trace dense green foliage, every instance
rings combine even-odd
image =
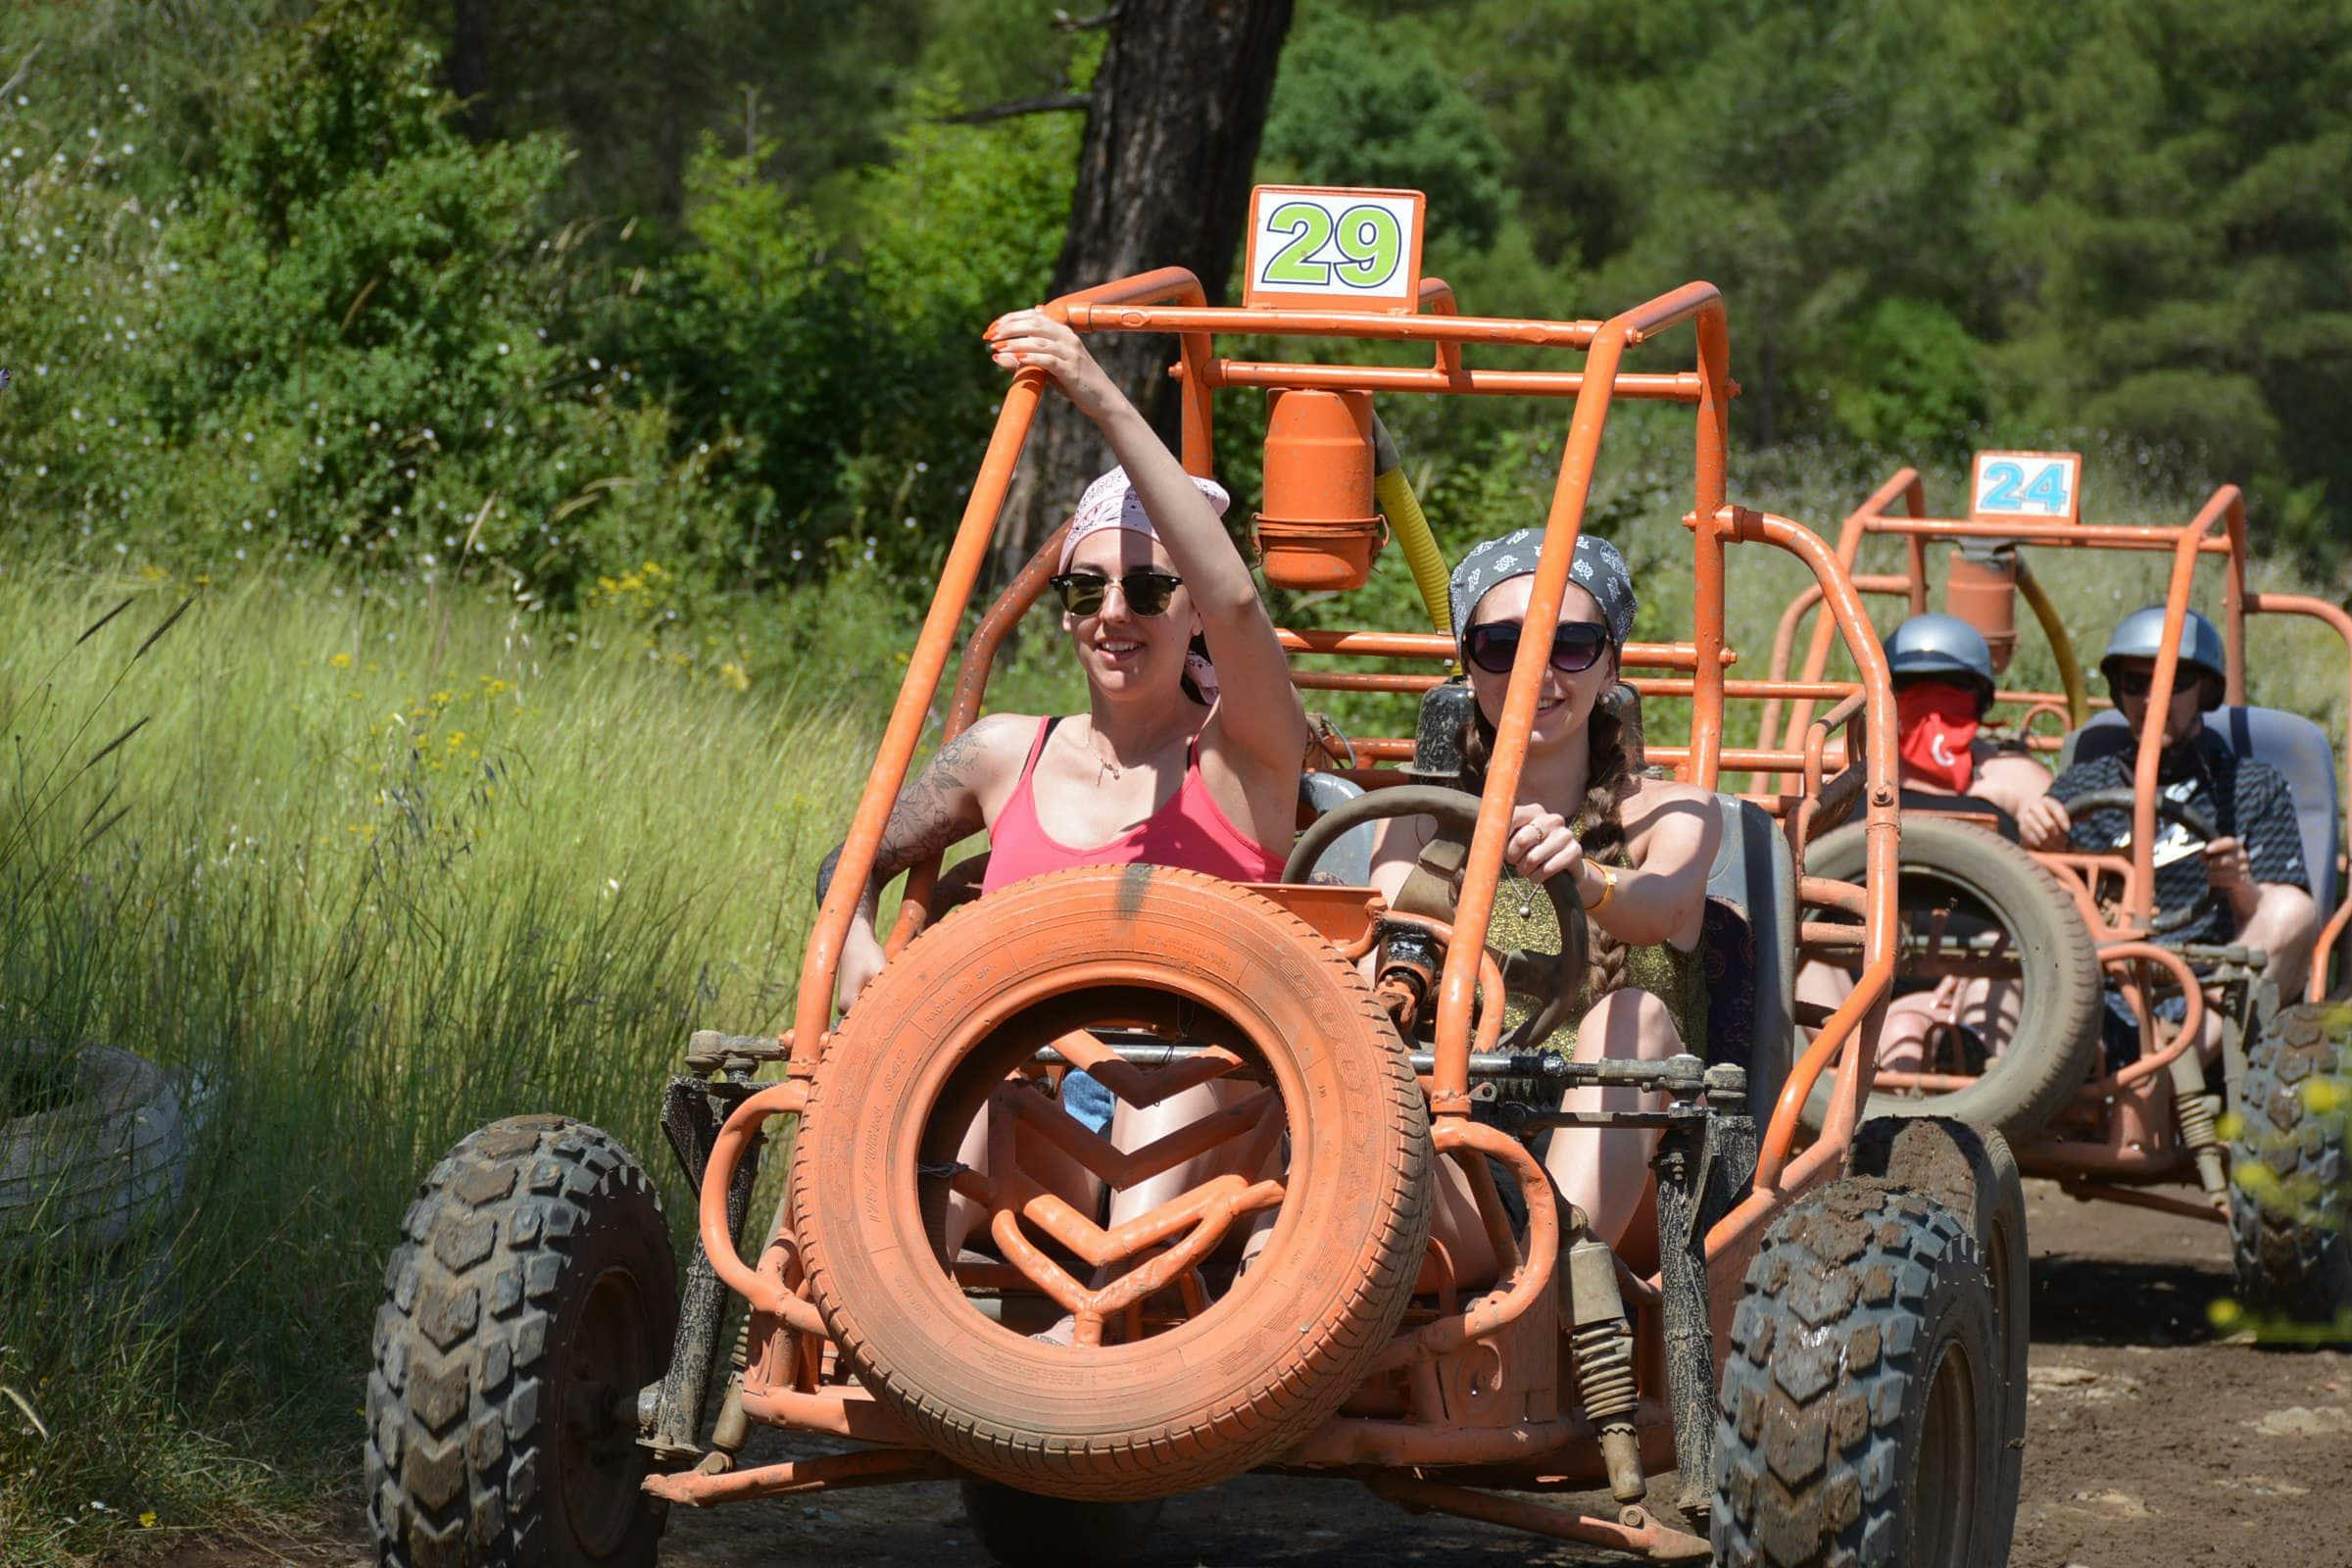
[[[1102,34],[1057,24],[1052,5],[899,0],[889,6],[591,3],[550,26],[507,0],[288,0],[257,17],[193,3],[161,27],[127,5],[30,7],[37,53],[0,116],[1,352],[16,373],[0,449],[0,518],[13,532],[178,561],[297,551],[497,580],[523,602],[574,608],[649,559],[673,573],[670,611],[861,559],[920,572],[956,517],[998,385],[972,339],[991,315],[1042,292],[1059,245],[1081,117],[1059,113],[949,124],[957,106],[1052,95],[1085,81]],[[1952,458],[1984,443],[2096,446],[2195,490],[2229,478],[2250,486],[2263,533],[2332,564],[2352,537],[2352,461],[2333,429],[2352,381],[2352,4],[2025,6],[2017,1],[1615,6],[1592,0],[1316,0],[1299,8],[1260,159],[1265,177],[1417,185],[1433,196],[1429,260],[1476,308],[1594,315],[1694,274],[1727,287],[1745,443],[1833,442],[1857,488],[1893,457]],[[1451,426],[1446,471],[1509,463],[1544,412],[1482,408]],[[1241,408],[1227,446],[1247,481],[1252,411]]]

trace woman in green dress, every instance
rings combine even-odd
[[[1633,624],[1637,599],[1624,559],[1605,539],[1580,537],[1550,649],[1518,790],[1489,945],[1557,952],[1560,938],[1543,883],[1573,877],[1590,921],[1592,960],[1583,1006],[1547,1046],[1583,1060],[1608,1056],[1653,1060],[1704,1050],[1705,996],[1698,956],[1707,880],[1722,831],[1716,803],[1707,791],[1644,774],[1631,710],[1604,700],[1618,684],[1618,657]],[[1450,578],[1452,619],[1477,707],[1464,744],[1472,790],[1480,789],[1529,606],[1542,530],[1530,528],[1483,542],[1466,554]],[[1614,1243],[1627,1237],[1647,1193],[1654,1130],[1562,1128],[1552,1134],[1544,1162],[1562,1194],[1588,1214],[1597,1235]],[[1459,1281],[1491,1277],[1494,1266],[1465,1182],[1449,1163],[1440,1190],[1438,1232]],[[1389,820],[1376,849],[1373,882],[1395,899],[1437,828],[1426,816]],[[1629,1090],[1577,1089],[1564,1095],[1562,1109],[1654,1109],[1664,1099]]]

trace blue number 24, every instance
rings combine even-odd
[[[2054,515],[2066,511],[2068,502],[2065,464],[2049,462],[2030,486],[2024,486],[2024,470],[2016,463],[2000,462],[1986,466],[1984,475],[1989,486],[1981,504],[1983,510],[1990,512],[2042,511]]]

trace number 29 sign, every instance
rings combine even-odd
[[[1976,454],[1971,484],[1971,518],[1981,520],[2016,518],[2080,521],[2080,482],[2082,460],[2077,453],[1988,452]]]
[[[1425,197],[1413,191],[1261,186],[1252,190],[1244,304],[1250,309],[1281,306],[1410,314],[1417,310]]]

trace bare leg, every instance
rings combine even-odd
[[[1613,1245],[1625,1236],[1650,1180],[1648,1166],[1658,1137],[1654,1129],[1560,1128],[1553,1133],[1544,1164],[1562,1195],[1586,1212],[1597,1237]],[[1663,1002],[1646,991],[1628,989],[1612,993],[1594,1005],[1579,1026],[1575,1057],[1585,1061],[1606,1056],[1658,1061],[1682,1051],[1680,1036]],[[1572,1089],[1562,1097],[1561,1109],[1625,1111],[1664,1108],[1664,1097],[1632,1089]]]
[[[1855,983],[1852,973],[1816,959],[1806,961],[1798,967],[1795,983],[1796,1000],[1831,1008],[1840,1005],[1853,991]]]
[[[1927,1039],[1940,1020],[1940,1011],[1927,993],[1897,998],[1888,1004],[1879,1041],[1877,1060],[1880,1070],[1910,1072],[1920,1071],[1926,1060]]]
[[[1122,1101],[1115,1106],[1109,1136],[1112,1144],[1124,1152],[1141,1149],[1201,1118],[1235,1106],[1260,1091],[1262,1086],[1250,1081],[1214,1081],[1189,1089],[1150,1106],[1134,1107]],[[1113,1193],[1108,1223],[1113,1227],[1148,1212],[1221,1174],[1240,1170],[1245,1162],[1259,1165],[1252,1177],[1278,1173],[1280,1156],[1279,1139],[1269,1140],[1271,1152],[1255,1159],[1249,1159],[1248,1137],[1226,1143],[1132,1187]]]
[[[1099,1212],[1102,1183],[1084,1166],[1039,1137],[1024,1135],[1019,1138],[1019,1157],[1023,1171],[1089,1217]],[[951,1193],[948,1201],[945,1226],[948,1256],[955,1257],[975,1229],[986,1229],[986,1211],[961,1194]],[[985,1177],[992,1173],[989,1134],[992,1121],[992,1109],[985,1105],[968,1129],[957,1151],[957,1161]]]

